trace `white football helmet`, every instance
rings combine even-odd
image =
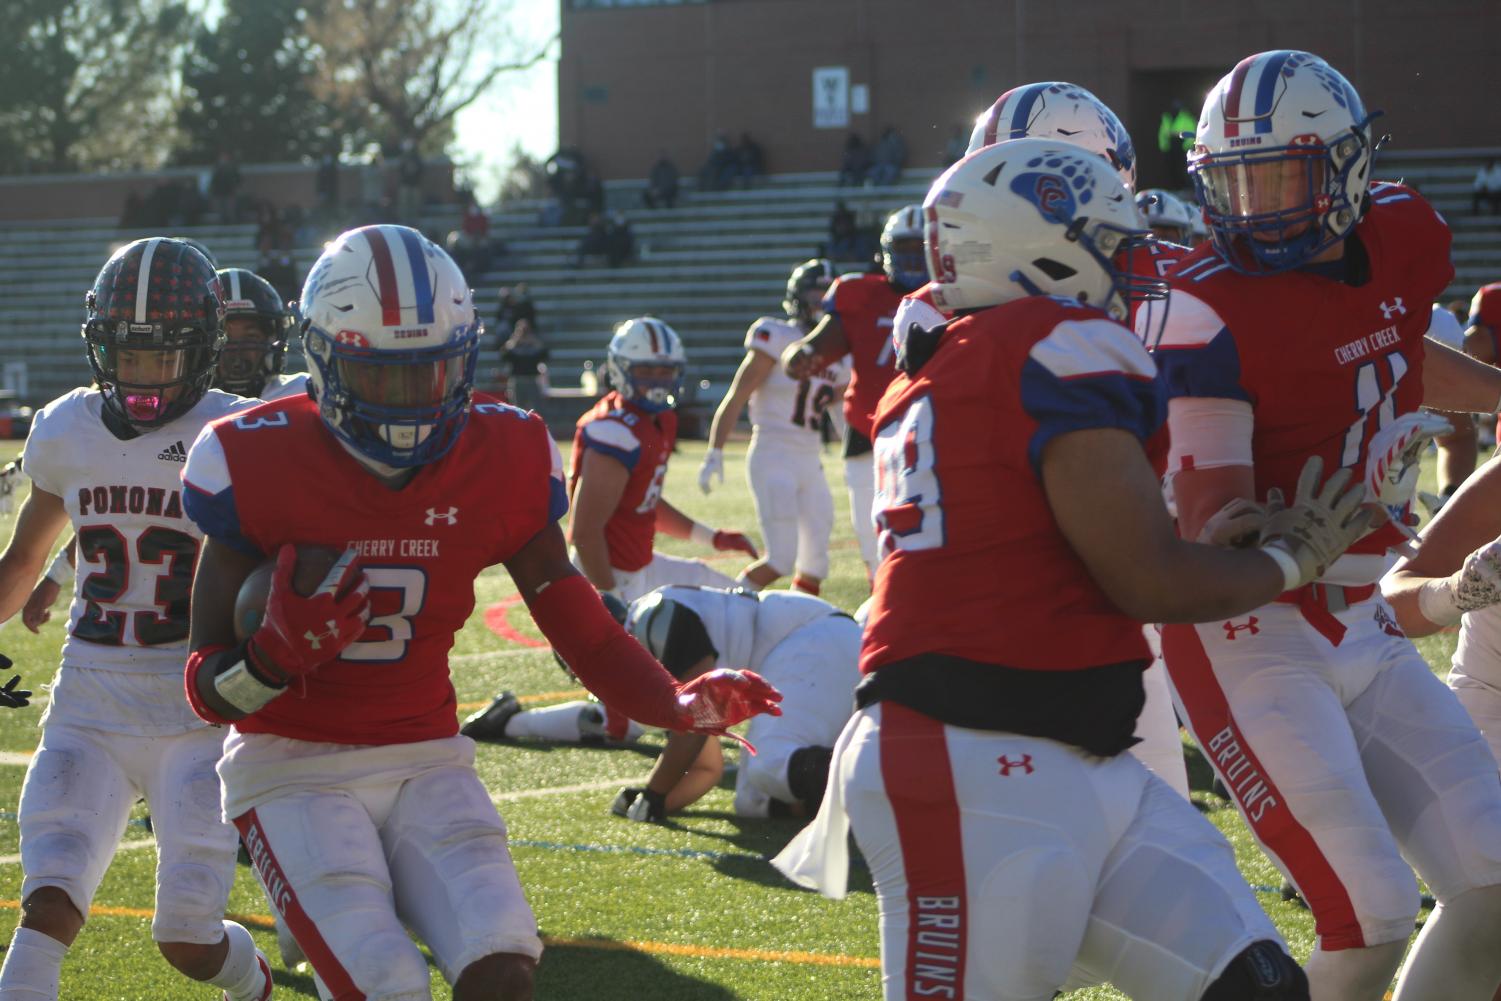
[[[925,202],[928,261],[934,276],[933,300],[945,312],[986,307],[1032,295],[1052,295],[1088,303],[1120,322],[1128,322],[1130,301],[1165,296],[1164,282],[1129,275],[1115,268],[1113,258],[1150,240],[1130,195],[1109,163],[1075,145],[1044,139],[1017,139],[982,148],[950,167],[933,185]]]
[[[648,412],[659,412],[676,407],[686,364],[686,355],[682,339],[669,325],[654,317],[644,316],[623,321],[617,325],[608,346],[607,371],[612,385],[627,401]],[[648,367],[664,370],[656,372],[640,371]]]
[[[1347,236],[1367,210],[1374,149],[1371,120],[1355,90],[1341,74],[1314,54],[1278,49],[1245,58],[1215,86],[1206,99],[1188,161],[1214,242],[1231,267],[1247,274],[1268,274],[1295,268]]]
[[[1129,133],[1113,111],[1085,88],[1071,83],[1054,81],[1034,83],[1014,88],[1001,95],[991,107],[977,118],[969,143],[968,154],[1001,141],[1023,138],[1041,138],[1064,142],[1083,147],[1106,159],[1116,171],[1128,191],[1134,191],[1136,182],[1136,157]]]
[[[1147,225],[1159,237],[1185,246],[1189,244],[1197,210],[1175,194],[1162,189],[1148,189],[1136,195],[1136,205]]]
[[[482,326],[466,279],[446,252],[414,229],[395,225],[374,225],[347,231],[327,245],[306,279],[299,302],[311,392],[330,431],[358,454],[386,467],[405,468],[436,461],[454,445],[468,418]]]
[[[889,282],[905,293],[915,291],[929,280],[922,245],[924,235],[923,206],[911,203],[891,214],[886,221],[880,237],[880,243],[883,269]]]

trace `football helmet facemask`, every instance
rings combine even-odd
[[[820,301],[836,276],[833,261],[826,259],[811,259],[800,264],[793,270],[788,280],[782,306],[788,317],[806,327],[811,327],[823,313],[818,303],[808,301],[811,297],[808,293],[818,291]]]
[[[889,282],[905,294],[917,290],[929,280],[923,249],[923,206],[915,204],[905,206],[890,215],[886,221],[880,237],[880,244],[883,270]]]
[[[1117,269],[1112,260],[1150,241],[1130,194],[1107,162],[1075,145],[1043,139],[1017,139],[982,148],[949,168],[933,185],[924,204],[927,221],[927,250],[935,284],[932,289],[934,304],[946,312],[987,307],[1030,295],[1052,295],[1088,303],[1121,323],[1128,322],[1130,302],[1166,296],[1165,282],[1131,275]]]
[[[1303,51],[1277,50],[1246,57],[1214,87],[1206,99],[1188,163],[1212,238],[1223,257],[1237,272],[1268,275],[1300,266],[1348,236],[1368,208],[1374,148],[1370,115],[1348,81],[1319,57]]]
[[[1001,95],[989,109],[978,117],[972,132],[967,153],[1010,139],[1039,138],[1068,143],[1085,148],[1106,159],[1116,171],[1128,191],[1134,191],[1136,182],[1136,156],[1129,134],[1115,113],[1085,88],[1071,83],[1052,81],[1018,86]]]
[[[616,326],[607,350],[607,372],[613,387],[626,400],[644,411],[655,413],[676,407],[681,391],[686,362],[686,355],[682,340],[668,324],[654,317],[644,316],[623,321]]]
[[[167,237],[136,240],[117,251],[102,268],[86,298],[86,317],[82,329],[94,378],[103,396],[103,405],[114,417],[140,432],[161,426],[190,411],[208,390],[224,339],[222,293],[211,263],[185,242]]]
[[[232,268],[218,271],[224,298],[226,340],[217,365],[214,387],[246,397],[258,397],[263,390],[268,379],[282,371],[290,334],[295,322],[294,317],[272,285],[263,278],[246,269]]]
[[[398,470],[437,461],[453,447],[468,420],[482,326],[467,281],[447,253],[414,229],[395,225],[374,225],[347,231],[328,245],[308,275],[300,298],[304,350],[309,362],[309,388],[325,424],[341,442],[368,461]]]

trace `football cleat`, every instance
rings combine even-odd
[[[478,741],[499,741],[505,739],[505,728],[510,719],[523,709],[514,692],[504,691],[497,695],[490,705],[466,718],[460,729],[460,734]]]

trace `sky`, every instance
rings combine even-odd
[[[548,57],[530,69],[501,75],[488,93],[458,115],[456,126],[455,160],[469,167],[468,175],[484,205],[493,201],[513,146],[518,143],[537,159],[544,159],[557,149],[557,45],[553,44]],[[558,31],[559,0],[510,0],[510,30],[515,36],[528,41],[527,49]]]

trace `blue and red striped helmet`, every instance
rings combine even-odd
[[[1002,94],[988,110],[976,119],[967,153],[1007,140],[1026,138],[1038,138],[1065,142],[1087,149],[1104,158],[1114,167],[1127,190],[1134,192],[1136,183],[1136,155],[1128,132],[1115,113],[1088,90],[1076,84],[1059,81],[1046,81],[1018,86]]]
[[[1366,112],[1358,94],[1344,77],[1316,55],[1297,50],[1275,50],[1246,57],[1209,92],[1199,122],[1188,164],[1215,244],[1230,265],[1243,273],[1266,274],[1298,267],[1345,238],[1368,208],[1374,146],[1370,122],[1377,116]]]
[[[452,449],[468,418],[482,325],[463,273],[444,250],[412,228],[394,225],[374,225],[347,231],[328,244],[306,279],[300,301],[305,352],[310,363],[309,386],[330,431],[359,455],[383,467],[407,468],[435,461]]]
[[[623,321],[617,325],[608,346],[607,371],[613,386],[628,402],[647,412],[658,412],[677,406],[686,364],[686,352],[681,338],[668,324],[652,316],[642,316]]]

